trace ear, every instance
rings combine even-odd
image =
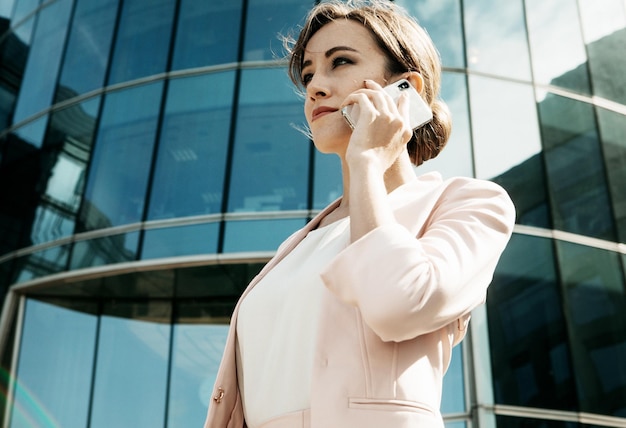
[[[422,94],[424,83],[423,76],[422,78],[421,74],[415,71],[412,71],[408,73],[409,74],[405,77],[417,91],[418,93]]]

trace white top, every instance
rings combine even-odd
[[[349,242],[349,220],[345,218],[326,226],[309,232],[305,239],[258,283],[244,299],[240,306],[237,325],[237,359],[239,386],[243,402],[244,415],[248,428],[254,428],[272,418],[291,412],[310,408],[311,376],[320,306],[323,293],[327,292],[319,274],[328,264]]]

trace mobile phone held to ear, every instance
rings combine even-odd
[[[432,120],[432,112],[430,108],[407,79],[403,79],[382,88],[397,102],[401,94],[406,91],[409,95],[409,104],[410,126],[414,130],[422,126]],[[358,115],[359,105],[352,104],[342,108],[341,112],[347,122],[353,130],[355,126],[355,121],[351,118]]]

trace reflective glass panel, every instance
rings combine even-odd
[[[24,18],[25,16],[34,11],[35,8],[40,4],[42,0],[15,0],[13,13],[12,18],[12,23],[14,25]]]
[[[524,428],[528,427],[537,428],[591,428],[587,425],[582,425],[575,422],[570,422],[555,420],[551,420],[532,418],[524,418],[520,417],[496,415],[496,424],[497,428]]]
[[[320,210],[325,207],[343,194],[343,190],[341,166],[339,157],[333,154],[323,154],[316,150],[314,151],[314,173],[313,196],[313,209]]]
[[[439,171],[445,179],[454,176],[474,177],[472,145],[469,117],[466,76],[462,74],[444,72],[442,80],[441,97],[447,104],[452,116],[452,133],[448,142],[445,147],[437,157],[426,162],[417,168],[417,174],[423,174],[430,171]]]
[[[141,255],[141,259],[146,259],[168,257],[176,257],[190,255],[213,253],[217,252],[219,229],[219,223],[210,223],[206,224],[192,225],[166,228],[151,229],[144,231],[143,241]]]
[[[76,215],[78,211],[85,183],[85,169],[90,157],[100,99],[96,98],[55,112],[51,116],[50,123],[43,147],[40,186],[45,188],[39,203],[32,228],[31,239],[34,244],[46,242],[68,236],[73,233]]]
[[[620,258],[617,253],[565,242],[557,241],[557,248],[562,279],[566,317],[570,334],[573,364],[579,390],[580,411],[613,416],[626,417],[626,317],[626,291]]]
[[[597,133],[594,111],[591,105],[575,100],[548,93],[539,105],[542,135],[545,149],[546,169],[548,175],[554,227],[561,230],[611,240],[615,239],[614,226],[604,164]]]
[[[461,16],[460,0],[442,0],[438,1],[424,0],[396,0],[395,2],[406,9],[410,14],[418,19],[419,24],[425,28],[432,39],[441,56],[443,66],[465,68],[465,60]]]
[[[523,235],[514,234],[501,258],[487,295],[487,308],[494,397],[495,403],[533,407],[538,403],[545,408],[568,410],[576,410],[576,385],[570,361],[570,348],[568,344],[568,333],[562,306],[562,297],[558,286],[552,242],[548,239]]]
[[[0,19],[6,19],[7,21],[10,20],[11,16],[14,6],[15,0],[6,0],[2,2],[0,2]]]
[[[184,268],[177,270],[176,279],[176,296],[186,298],[212,297],[211,316],[229,318],[236,302],[248,284],[258,273],[269,258],[269,256],[258,263],[223,263],[212,265]]]
[[[56,96],[56,102],[61,101],[103,86],[109,58],[114,26],[116,21],[119,1],[113,0],[77,0],[72,26],[69,35],[63,67]]]
[[[58,0],[41,10],[39,14],[21,87],[15,110],[13,122],[17,123],[51,105],[66,35],[73,0]]]
[[[95,428],[128,427],[149,427],[164,426],[166,399],[166,391],[171,329],[171,304],[162,302],[134,303],[117,302],[104,305],[104,312],[100,322],[99,340],[96,366],[90,427]]]
[[[207,1],[181,0],[173,59],[172,69],[177,70],[226,63],[231,63],[237,61],[240,41],[242,13],[242,0],[217,0]]]
[[[467,422],[463,421],[457,421],[453,422],[445,422],[444,426],[447,428],[466,428],[467,426]]]
[[[2,137],[1,149],[0,180],[0,215],[2,219],[0,227],[0,254],[31,245],[30,234],[35,214],[36,204],[41,196],[40,182],[46,178],[42,171],[43,157],[40,148],[48,118],[45,116]]]
[[[15,262],[14,282],[19,283],[61,272],[66,270],[70,246],[68,245],[60,245],[19,257]]]
[[[526,29],[524,19],[523,1],[476,0],[469,2],[464,2],[464,21],[467,49],[466,53],[468,67],[472,70],[524,80],[530,80],[531,74]]]
[[[226,253],[233,252],[256,251],[275,251],[282,242],[294,232],[304,226],[307,221],[304,219],[279,219],[281,220],[231,221],[226,223],[223,249],[222,252]]]
[[[524,84],[514,83],[476,76],[469,76],[471,115],[476,171],[477,178],[491,179],[503,185],[512,197],[517,211],[517,223],[543,227],[549,227],[548,207],[545,182],[535,99],[532,88]]]
[[[614,210],[615,221],[617,228],[617,242],[626,243],[626,138],[626,116],[600,108],[596,108],[596,112],[598,120],[602,142],[602,148]]]
[[[26,304],[20,349],[15,398],[11,415],[10,427],[49,427],[84,428],[87,424],[96,338],[97,318],[84,312],[95,312],[94,305],[83,303],[75,303],[66,308],[28,298]]]
[[[185,427],[202,426],[206,417],[207,408],[211,400],[216,375],[225,345],[228,328],[228,322],[224,323],[224,319],[215,316],[215,310],[210,302],[198,302],[182,303],[177,306],[177,319],[174,328],[174,336],[168,410],[168,427]]]
[[[35,18],[33,15],[15,28],[9,30],[8,26],[9,22],[5,23],[6,27],[3,27],[0,20],[0,61],[3,77],[0,81],[0,130],[10,126],[13,115],[16,101],[20,88],[21,82],[23,78],[29,52]],[[7,31],[5,36],[3,31]]]
[[[626,66],[626,4],[621,0],[579,0],[580,14],[583,26],[583,31],[588,53],[590,70],[594,95],[621,103],[626,105],[626,74],[624,70]]]
[[[225,170],[232,111],[232,103],[234,88],[234,71],[179,79],[169,81],[165,111],[160,138],[157,162],[151,196],[148,219],[158,219],[215,213],[221,212]]]
[[[112,84],[126,81],[163,72],[166,70],[174,12],[175,0],[125,0],[119,24],[108,82]]]
[[[284,54],[280,36],[290,34],[294,30],[314,4],[313,0],[247,0],[248,8],[246,16],[246,28],[245,37],[244,60],[249,61],[270,60],[282,58]]]
[[[48,115],[45,115],[35,120],[27,123],[27,124],[16,129],[13,132],[20,141],[18,144],[23,145],[29,144],[34,148],[40,148],[42,145],[48,121]],[[5,162],[12,161],[12,157],[6,153],[12,149],[9,147],[4,156]],[[28,152],[23,148],[16,147],[16,153],[19,152],[23,153]]]
[[[443,390],[441,406],[441,411],[443,414],[450,413],[461,413],[465,411],[465,388],[462,353],[462,345],[453,348],[452,352],[451,363],[443,379]]]
[[[138,232],[130,232],[132,233],[114,235],[76,242],[73,248],[70,265],[71,269],[99,266],[136,260],[139,234]]]
[[[525,1],[534,80],[539,83],[552,85],[569,89],[579,93],[587,94],[590,92],[585,48],[582,37],[578,9],[576,0],[557,0],[553,1],[531,0]]]
[[[108,94],[105,99],[87,184],[81,215],[82,224],[79,230],[91,230],[140,221],[143,215],[146,190],[155,140],[162,92],[162,83],[158,82]]]
[[[302,133],[294,129],[293,125],[301,126],[305,123],[302,101],[297,95],[283,68],[247,70],[242,71],[239,105],[230,183],[229,207],[227,211],[267,211],[307,209],[307,190],[309,170],[309,139]]]

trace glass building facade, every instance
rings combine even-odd
[[[288,79],[279,34],[287,34],[299,24],[314,0],[0,0],[0,289],[1,427],[187,427],[202,426],[232,309],[241,292],[282,240],[342,193],[338,159],[318,154],[301,129],[305,123],[301,101]],[[494,180],[508,190],[517,207],[516,229],[498,267],[485,305],[475,311],[469,336],[456,350],[444,384],[443,411],[447,427],[626,427],[626,72],[626,3],[622,0],[398,0],[429,32],[441,52],[444,69],[442,96],[451,108],[455,124],[451,141],[442,155],[417,169],[417,173],[438,170],[445,176],[462,175]]]

